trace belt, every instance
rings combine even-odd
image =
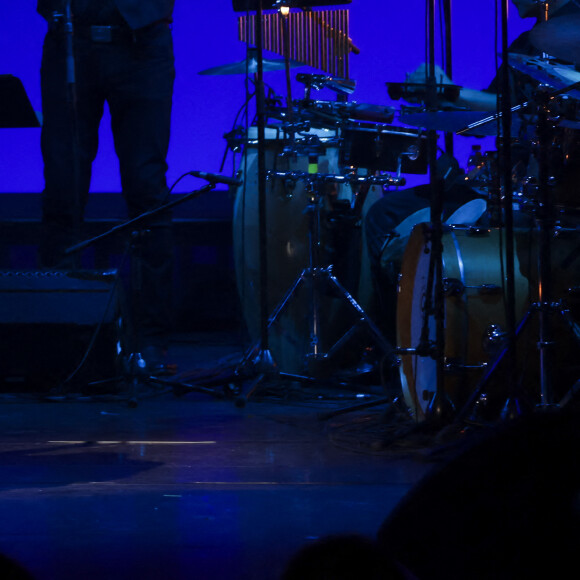
[[[129,27],[120,25],[75,25],[74,29],[74,33],[80,37],[88,39],[96,43],[118,43],[131,41],[136,38],[135,31],[132,31]]]

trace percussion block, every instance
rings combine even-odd
[[[81,364],[97,330],[96,337],[85,360],[71,385],[116,376],[116,360],[120,338],[121,302],[114,279],[114,273],[45,271],[2,271],[0,275],[0,386],[5,390],[48,390],[58,386]]]
[[[402,173],[419,174],[426,174],[428,169],[427,156],[427,137],[417,131],[384,125],[380,126],[361,123],[345,128],[342,135],[343,142],[340,161],[344,165],[349,165],[374,171],[379,170],[393,172],[398,172],[400,162]]]

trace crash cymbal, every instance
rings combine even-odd
[[[529,76],[537,81],[541,84],[549,86],[557,90],[562,90],[572,86],[576,83],[580,82],[580,73],[572,66],[559,63],[552,60],[546,60],[539,57],[530,57],[526,55],[512,53],[508,55],[508,62],[509,66],[520,72]],[[573,89],[567,92],[572,97],[580,100],[580,90]]]
[[[443,131],[452,133],[464,128],[467,126],[488,116],[485,112],[477,111],[439,111],[427,112],[423,111],[417,112],[408,111],[400,114],[400,121],[405,124],[427,130]]]
[[[387,82],[386,85],[389,96],[394,100],[398,100],[403,99],[409,102],[425,102],[428,97],[429,86],[425,83],[420,83],[406,82],[402,83],[398,82]],[[442,101],[455,102],[458,98],[462,87],[458,85],[446,84],[435,84],[435,95],[438,101]]]
[[[250,74],[257,74],[258,60],[253,56],[248,59],[206,69],[199,72],[200,75],[217,75]],[[266,72],[284,70],[286,65],[284,59],[263,59],[263,71]],[[304,65],[298,61],[290,60],[290,67],[293,68],[299,67]]]
[[[335,125],[351,121],[368,121],[376,123],[388,123],[392,122],[395,111],[393,107],[354,102],[326,101],[318,101],[306,99],[298,102],[299,109],[310,118],[317,117],[321,119],[325,119],[327,124]]]
[[[533,45],[540,50],[552,56],[567,62],[580,63],[580,15],[576,14],[563,17],[558,17],[552,18],[546,22],[536,25],[530,32],[529,38]]]
[[[351,102],[342,103],[338,102],[335,105],[342,116],[355,121],[367,121],[379,123],[389,123],[393,120],[395,109],[392,107],[365,103]]]

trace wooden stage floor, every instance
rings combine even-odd
[[[29,393],[5,392],[0,397],[2,436],[0,443],[0,552],[22,564],[37,580],[118,579],[277,579],[297,550],[333,535],[357,534],[374,540],[384,521],[421,480],[440,470],[462,444],[439,445],[435,438],[406,438],[400,445],[388,446],[383,443],[396,430],[410,427],[387,403],[348,413],[338,411],[359,402],[351,393],[293,386],[270,391],[250,399],[243,409],[232,400],[194,391],[177,396],[172,389],[141,388],[137,408],[130,408],[123,397],[103,394],[46,399]],[[235,333],[203,333],[174,340],[171,354],[179,366],[179,377],[192,379],[197,373],[230,365],[241,358],[244,351]],[[460,478],[447,485],[446,495],[461,495],[464,481]],[[447,529],[443,521],[432,522],[434,530]],[[424,529],[426,522],[408,522]]]

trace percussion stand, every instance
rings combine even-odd
[[[551,143],[550,102],[557,96],[568,92],[579,87],[580,83],[575,84],[557,91],[550,91],[541,86],[537,93],[538,125],[537,124],[539,165],[538,188],[538,209],[537,228],[539,240],[538,247],[538,302],[531,307],[526,316],[526,322],[531,312],[538,312],[539,326],[538,348],[540,355],[540,409],[554,406],[553,374],[555,345],[552,315],[556,312],[563,316],[566,322],[571,325],[568,315],[568,311],[563,308],[560,300],[553,300],[551,242],[555,229],[554,206],[549,185],[549,155]]]
[[[310,283],[311,298],[310,319],[310,351],[306,356],[309,370],[315,375],[319,365],[324,364],[332,358],[362,326],[366,326],[376,343],[395,365],[395,353],[392,347],[355,299],[338,280],[332,271],[333,265],[323,266],[320,254],[320,235],[321,207],[324,197],[321,192],[326,183],[361,183],[398,185],[399,180],[390,176],[372,176],[368,177],[352,175],[344,176],[297,172],[270,172],[268,177],[283,179],[285,183],[305,182],[309,196],[309,203],[306,209],[309,219],[309,264],[297,277],[274,310],[268,321],[268,329],[278,320],[303,284]],[[322,291],[324,287],[333,289],[359,320],[325,353],[321,351],[320,339],[321,321],[321,303]],[[310,381],[310,377],[279,373],[283,377]]]
[[[508,393],[502,413],[503,418],[515,417],[521,414],[520,390],[516,376],[516,331],[515,308],[515,261],[513,219],[513,194],[511,148],[511,132],[512,112],[517,111],[518,107],[511,108],[511,87],[509,70],[508,11],[509,0],[502,0],[501,4],[502,40],[502,59],[504,63],[503,74],[500,80],[500,109],[494,118],[501,118],[501,126],[502,146],[500,158],[501,173],[503,177],[504,199],[504,207],[503,216],[505,229],[506,247],[506,348],[497,358],[492,367],[480,382],[466,403],[455,417],[454,426],[465,420],[476,402],[483,393],[483,389],[496,371],[500,361],[505,359],[508,370],[506,378],[508,385]]]

